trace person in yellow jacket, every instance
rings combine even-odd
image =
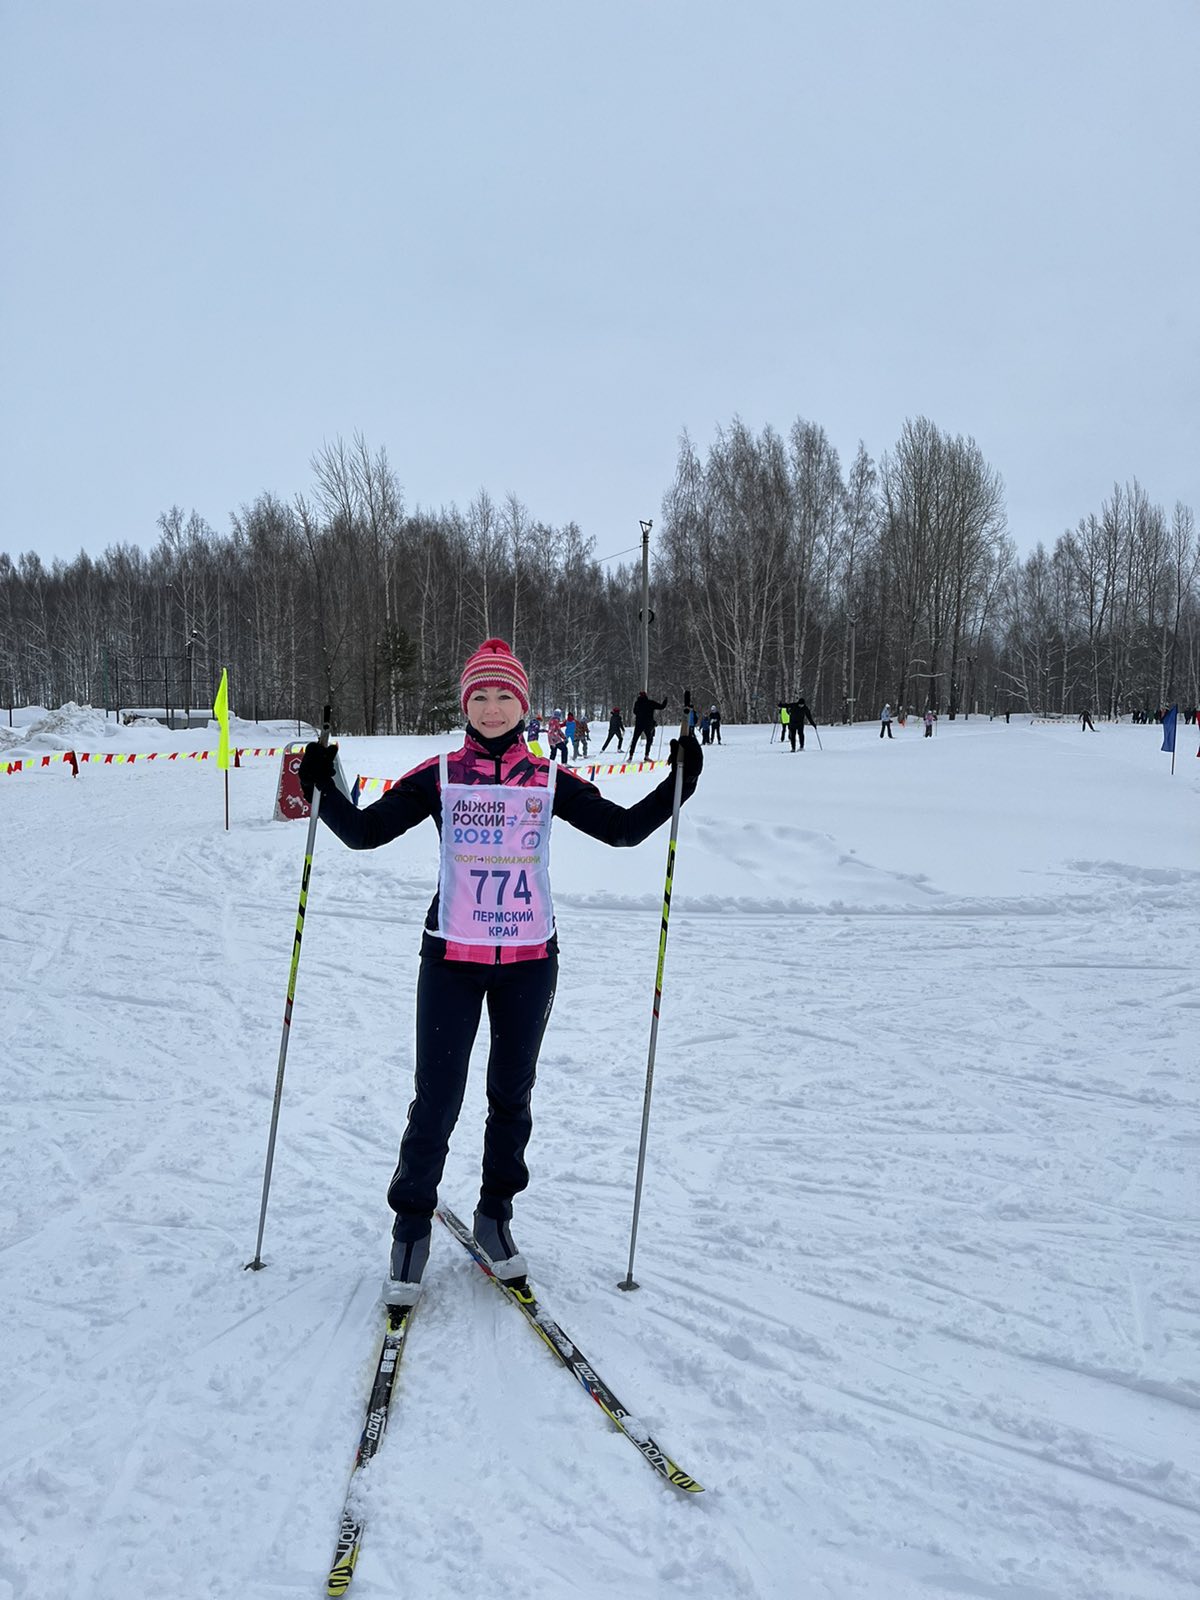
[[[780,741],[782,746],[787,737],[790,721],[790,713],[788,703],[780,701],[778,705],[780,728]]]

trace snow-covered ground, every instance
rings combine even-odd
[[[681,825],[634,1295],[617,1291],[626,1266],[666,852],[666,830],[633,852],[612,852],[560,825],[553,850],[563,969],[535,1099],[532,1180],[514,1229],[545,1301],[621,1397],[708,1492],[685,1498],[658,1480],[440,1229],[383,1448],[362,1482],[369,1523],[352,1596],[483,1600],[527,1590],[558,1600],[779,1600],[802,1597],[1160,1600],[1194,1595],[1200,1567],[1200,1084],[1200,906],[1195,729],[1182,729],[1174,778],[1157,728],[1008,725],[976,717],[881,743],[874,725],[822,730],[802,755],[782,750],[766,728],[727,728]],[[384,1198],[409,1093],[418,932],[437,869],[432,825],[369,855],[318,837],[261,1273],[241,1270],[252,1256],[306,829],[270,820],[278,762],[260,758],[231,773],[232,830],[225,833],[221,777],[209,761],[0,772],[3,1165],[0,1169],[0,1600],[305,1599],[322,1593],[377,1346],[389,1216]],[[6,748],[192,749],[217,736],[114,724],[82,710],[47,732],[26,716]],[[465,1215],[474,1203],[483,1097],[477,1069],[451,1153],[443,1197]],[[346,771],[391,777],[453,740],[345,740]],[[279,743],[286,725],[234,728],[239,744]],[[627,803],[654,779],[601,780]]]

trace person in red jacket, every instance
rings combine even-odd
[[[467,733],[461,749],[420,763],[370,807],[358,810],[333,782],[336,745],[308,744],[298,772],[306,794],[321,790],[320,818],[349,848],[373,850],[431,817],[441,836],[439,884],[426,916],[417,992],[415,1090],[387,1198],[395,1216],[386,1301],[393,1306],[415,1302],[430,1248],[431,1223],[451,1133],[461,1108],[472,1047],[486,1002],[491,1032],[481,1187],[473,1225],[476,1240],[501,1280],[521,1279],[528,1270],[510,1232],[514,1198],[529,1184],[524,1155],[531,1128],[531,1099],[540,1047],[555,995],[559,955],[548,871],[551,825],[557,818],[610,846],[629,847],[640,843],[672,816],[676,762],[682,761],[684,800],[694,792],[704,759],[694,736],[671,742],[671,772],[650,793],[628,808],[611,801],[570,768],[531,754],[521,737],[530,697],[526,671],[505,642],[490,638],[467,660],[459,683]]]

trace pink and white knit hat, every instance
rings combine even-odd
[[[524,713],[529,711],[529,682],[524,668],[505,641],[493,638],[484,641],[465,664],[460,680],[461,704],[465,715],[470,694],[478,689],[492,687],[507,689],[517,697]]]

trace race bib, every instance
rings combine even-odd
[[[549,848],[556,767],[548,767],[546,785],[533,788],[499,784],[454,784],[449,781],[447,758],[443,755],[440,762],[442,821],[437,934],[457,944],[488,946],[545,944],[554,934],[554,918],[549,876]]]

